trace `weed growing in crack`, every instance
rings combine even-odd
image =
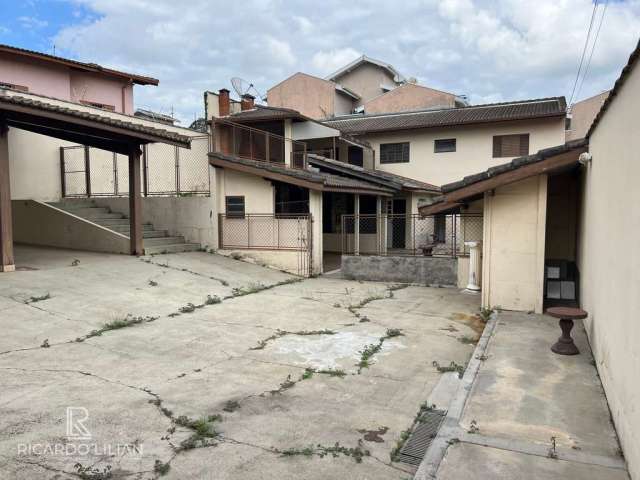
[[[158,286],[158,282],[157,282],[153,280],[149,280],[148,282],[149,286],[156,287],[154,286]]]
[[[202,305],[196,305],[190,302],[184,306],[179,308],[179,312],[184,314],[185,313],[193,313],[197,308],[201,308]]]
[[[302,380],[304,380],[312,378],[312,377],[315,372],[316,371],[312,368],[306,368],[300,378]]]
[[[79,265],[80,264],[80,260],[79,259],[75,259],[71,262],[71,266],[75,266],[74,267]]]
[[[226,402],[223,408],[223,411],[231,413],[239,409],[240,409],[240,403],[235,400],[231,400]]]
[[[50,293],[48,291],[46,294],[38,296],[32,296],[27,300],[23,303],[28,304],[29,304],[38,302],[50,299],[51,297]]]
[[[232,297],[238,297],[247,295],[259,292],[268,288],[264,284],[260,283],[251,283],[245,286],[235,287],[232,290]]]
[[[88,334],[82,337],[75,338],[75,342],[82,342],[87,339],[94,337],[99,336],[103,333],[111,330],[115,330],[132,326],[139,324],[152,322],[158,319],[160,317],[146,316],[133,316],[129,313],[126,317],[114,320],[103,325],[103,327],[97,330],[93,330]]]
[[[160,462],[162,461],[156,459],[154,465],[154,472],[158,474],[159,476],[163,476],[167,474],[168,473],[170,469],[170,465],[167,461],[167,463]]]
[[[288,375],[285,381],[281,383],[278,389],[272,390],[268,392],[272,395],[275,395],[280,394],[289,389],[293,387],[294,387],[297,382],[292,380],[291,375]],[[302,380],[302,378],[298,380],[298,381]]]
[[[40,347],[43,348],[50,348],[50,345],[48,339],[45,339],[41,345]]]
[[[439,373],[456,372],[458,373],[459,378],[462,378],[464,373],[465,367],[452,361],[450,363],[448,366],[444,366],[440,365],[438,361],[433,361],[432,364],[437,370]]]
[[[315,370],[315,373],[320,374],[327,375],[332,377],[336,377],[343,378],[348,374],[343,370],[339,369],[321,369],[319,370]]]
[[[178,425],[189,429],[193,432],[189,437],[181,442],[178,451],[204,447],[212,445],[212,439],[215,439],[219,434],[215,428],[215,423],[222,420],[221,415],[212,415],[195,420],[183,415],[174,419],[174,423]]]
[[[473,434],[478,434],[480,431],[477,421],[474,419],[473,419],[470,424],[470,426],[468,430],[468,433]]]
[[[384,336],[380,337],[377,343],[367,345],[359,352],[360,356],[360,361],[356,365],[358,368],[358,372],[360,375],[362,369],[371,367],[371,360],[373,356],[380,352],[385,341],[391,338],[404,335],[400,329],[395,328],[391,328],[386,331]]]
[[[426,418],[426,414],[436,409],[436,405],[425,402],[420,406],[414,418],[412,423],[408,430],[402,431],[396,444],[390,453],[390,457],[391,461],[397,461],[399,453],[410,436],[416,425],[425,422]]]
[[[321,458],[330,455],[335,458],[339,457],[340,455],[349,456],[357,463],[361,463],[364,457],[370,456],[370,452],[364,446],[362,440],[358,440],[357,446],[352,448],[346,447],[337,442],[332,446],[326,446],[319,444],[302,448],[291,448],[283,450],[274,449],[274,451],[282,456],[303,456],[308,457],[317,456]]]
[[[461,337],[457,337],[457,340],[461,343],[469,345],[470,344],[477,344],[478,341],[476,337],[472,336],[468,336],[466,335]]]
[[[222,301],[219,297],[215,295],[211,296],[212,295],[207,295],[207,297],[205,300],[205,305],[212,305],[221,303]]]
[[[80,479],[85,480],[107,480],[113,477],[112,470],[111,472],[112,467],[108,465],[102,469],[96,468],[91,467],[93,466],[84,466],[80,463],[76,463],[73,468],[76,470],[76,474]]]
[[[557,459],[558,457],[556,446],[556,438],[557,437],[554,436],[550,437],[551,445],[551,446],[548,451],[547,455],[548,457],[553,459]]]
[[[337,332],[328,329],[307,331],[287,331],[278,329],[275,333],[268,337],[264,339],[260,340],[256,346],[250,348],[249,350],[260,350],[265,348],[269,342],[277,339],[284,336],[289,335],[298,335],[302,336],[315,335],[333,335]]]

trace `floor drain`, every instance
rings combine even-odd
[[[422,415],[421,422],[417,423],[410,436],[399,452],[397,460],[411,465],[418,466],[424,457],[426,452],[436,435],[445,417],[446,412],[439,410],[431,410]]]

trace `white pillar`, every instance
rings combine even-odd
[[[377,253],[380,254],[383,252],[383,239],[382,232],[383,234],[382,223],[383,225],[382,218],[382,197],[377,195],[376,200],[376,231],[378,239],[376,249],[377,247]]]
[[[360,251],[360,196],[356,193],[354,196],[354,255],[359,255]]]
[[[481,242],[477,241],[469,241],[464,243],[465,246],[469,247],[470,252],[469,263],[469,273],[468,284],[465,290],[476,293],[481,291],[479,274],[480,268],[480,246]]]
[[[287,167],[293,167],[292,156],[293,149],[292,138],[292,120],[288,119],[284,121],[284,136],[284,162]]]

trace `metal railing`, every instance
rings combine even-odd
[[[343,215],[341,228],[342,246],[342,253],[346,255],[386,255],[455,257],[469,255],[469,249],[464,242],[481,241],[483,236],[483,218],[481,214],[459,214],[423,216],[416,214],[396,214],[374,215]]]
[[[142,191],[145,196],[173,196],[210,195],[210,190],[208,154],[209,148],[209,135],[192,137],[191,150],[166,144],[156,143],[144,145],[142,155]],[[92,147],[76,145],[67,147],[60,147],[60,163],[63,197],[87,197],[128,196],[129,190],[128,180],[129,176],[127,156]]]
[[[213,151],[229,156],[258,161],[287,165],[293,168],[303,169],[307,168],[307,152],[305,143],[258,129],[226,120],[214,119],[212,123],[213,138],[212,147]]]
[[[312,271],[312,219],[310,214],[241,214],[235,215],[219,214],[218,230],[219,238],[219,248],[225,250],[265,250],[298,252],[297,258],[299,275],[310,275]]]

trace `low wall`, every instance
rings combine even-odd
[[[44,203],[33,200],[12,200],[13,224],[13,237],[15,242],[29,244],[100,252],[129,254],[130,249],[130,242],[128,237],[104,228],[96,224]]]
[[[379,281],[454,286],[458,286],[458,260],[454,258],[434,257],[388,256],[349,256],[343,255],[341,272],[344,278],[348,279],[359,280]]]
[[[142,197],[142,212],[143,222],[153,224],[155,229],[168,231],[170,235],[183,235],[188,243],[199,243],[203,248],[217,248],[217,216],[215,212],[214,197],[194,196],[192,197]],[[108,197],[110,198],[94,198],[96,204],[103,207],[108,207],[113,211],[129,216],[129,199],[125,197],[121,198]]]
[[[247,260],[254,263],[271,268],[287,272],[296,275],[307,276],[309,271],[301,271],[301,256],[308,256],[308,252],[292,251],[286,251],[246,249],[221,249],[216,253],[227,256],[240,256],[239,260]],[[256,282],[261,281],[257,277]]]

